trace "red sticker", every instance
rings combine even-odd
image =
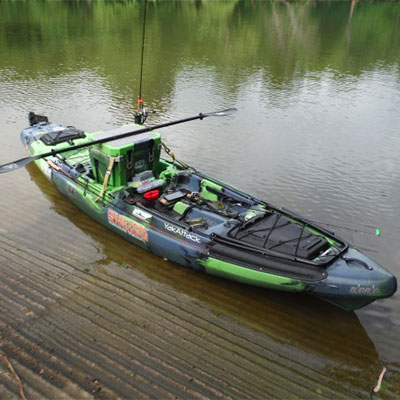
[[[147,230],[141,225],[133,221],[128,219],[124,216],[108,208],[108,220],[111,225],[115,226],[121,230],[138,239],[145,243],[149,242],[148,241],[148,237]]]

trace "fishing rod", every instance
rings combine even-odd
[[[236,107],[223,110],[206,113],[200,113],[197,115],[179,120],[164,123],[116,135],[109,137],[98,139],[90,142],[77,145],[73,145],[67,148],[56,150],[52,150],[48,152],[34,156],[26,157],[15,161],[0,165],[0,174],[16,170],[23,167],[36,160],[79,149],[90,146],[104,143],[148,132],[158,129],[191,121],[199,119],[202,120],[209,117],[219,117],[231,115],[237,111]]]
[[[318,224],[322,224],[322,225],[334,227],[351,231],[360,233],[372,235],[379,236],[381,235],[381,231],[379,228],[371,227],[370,228],[375,230],[375,232],[371,232],[346,226],[333,224],[328,223],[320,221],[313,220],[311,221]]]
[[[143,24],[142,39],[141,57],[140,72],[139,90],[138,103],[138,109],[134,115],[135,123],[143,125],[148,115],[148,110],[144,106],[144,102],[142,96],[143,69],[144,61],[144,56],[145,36],[146,18],[147,4],[147,0],[145,0],[144,3]]]

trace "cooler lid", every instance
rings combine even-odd
[[[160,134],[153,131],[148,132],[131,136],[124,138],[115,140],[102,144],[102,146],[106,146],[110,148],[120,148],[125,146],[139,143],[158,138]],[[97,140],[135,131],[136,130],[143,129],[143,126],[134,124],[123,126],[122,127],[114,128],[110,130],[92,133],[93,140]]]

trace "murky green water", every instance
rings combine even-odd
[[[154,123],[233,106],[240,110],[233,118],[195,122],[166,130],[165,139],[179,157],[198,168],[279,205],[285,206],[315,220],[354,228],[360,232],[337,228],[338,233],[379,261],[400,278],[400,213],[399,209],[400,189],[400,3],[327,2],[199,1],[155,1],[148,4],[143,95],[148,107],[156,112],[148,122]],[[229,283],[163,264],[162,275],[156,258],[130,249],[126,256],[126,243],[96,225],[71,206],[47,184],[34,168],[29,168],[0,177],[0,229],[29,242],[33,247],[72,254],[83,262],[102,264],[113,262],[139,269],[151,279],[170,285],[178,293],[185,293],[221,314],[275,342],[277,352],[286,352],[288,345],[302,362],[363,390],[374,384],[383,364],[389,369],[386,397],[400,396],[400,296],[376,303],[351,315],[307,297],[268,292]],[[143,2],[0,1],[0,161],[5,162],[25,155],[17,134],[26,125],[28,111],[44,112],[53,121],[93,131],[131,121],[138,96]],[[232,299],[232,303],[222,307],[212,294],[220,290]],[[375,228],[381,228],[381,237],[374,237]],[[290,318],[290,330],[282,321]]]

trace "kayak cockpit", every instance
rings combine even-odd
[[[206,235],[211,238],[213,244],[223,244],[229,247],[243,250],[264,257],[274,257],[282,261],[290,261],[297,266],[306,264],[320,268],[328,264],[346,249],[347,245],[335,237],[324,232],[304,221],[300,220],[234,189],[222,185],[192,170],[178,170],[174,176],[166,179],[166,183],[160,192],[159,198],[154,203],[144,200],[142,194],[131,188],[126,191],[123,200],[131,204],[138,204],[143,207],[152,209],[163,215],[182,224],[189,230]],[[170,171],[172,164],[166,170]],[[159,176],[165,178],[162,172]]]
[[[135,205],[151,211],[177,222],[189,230],[212,238],[214,242],[241,249],[264,256],[275,257],[280,260],[293,261],[297,266],[307,264],[321,267],[327,265],[345,249],[346,245],[334,236],[300,219],[294,217],[248,195],[220,183],[184,165],[160,158],[161,138],[159,134],[150,133],[144,136],[140,135],[134,139],[109,142],[106,146],[92,147],[73,154],[67,154],[63,162],[68,173],[98,195],[98,200],[115,205],[122,209]],[[148,194],[155,193],[154,199],[149,199]],[[103,133],[94,138],[104,137]]]

